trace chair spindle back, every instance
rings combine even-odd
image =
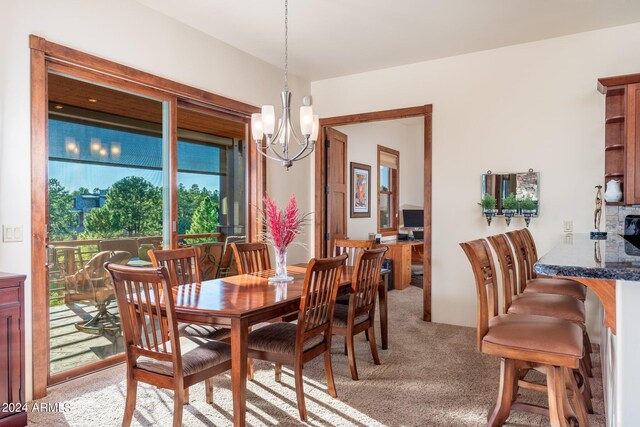
[[[374,310],[377,292],[384,255],[389,248],[385,247],[380,248],[367,250],[368,249],[361,250],[357,257],[352,275],[352,285],[353,293],[350,300],[354,307],[356,316],[363,312],[370,312]]]
[[[238,274],[247,274],[270,269],[271,267],[267,245],[263,243],[231,243],[230,245],[233,251],[238,271]]]
[[[358,240],[340,239],[336,239],[334,245],[334,256],[340,255],[343,253],[347,253],[348,257],[346,261],[345,265],[350,266],[355,266],[356,260],[359,253],[366,249],[373,249],[374,240]]]
[[[166,267],[171,277],[171,284],[174,286],[196,283],[200,283],[201,279],[201,274],[198,249],[194,246],[185,248],[162,250],[149,250],[148,254],[155,267]]]
[[[180,356],[180,350],[179,337],[170,275],[166,267],[148,268],[133,267],[107,263],[104,267],[111,275],[113,282],[124,335],[126,353],[130,366],[135,366],[138,356],[145,356],[162,361],[173,362],[174,374],[182,373],[182,360]]]
[[[298,317],[298,325],[296,345],[302,345],[306,339],[324,332],[331,336],[331,324],[333,317],[336,297],[344,263],[347,258],[346,253],[333,258],[312,259],[308,265],[305,276],[302,293]]]
[[[481,351],[482,340],[488,331],[488,324],[490,319],[498,315],[498,289],[497,278],[495,274],[495,267],[488,243],[483,239],[460,243],[471,264],[476,283],[477,299],[477,345],[478,351]]]

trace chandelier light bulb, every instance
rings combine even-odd
[[[311,135],[309,139],[313,142],[316,142],[318,137],[319,129],[319,116],[317,115],[313,115],[313,125]]]
[[[301,106],[300,109],[300,126],[302,134],[307,138],[312,134],[314,117],[313,116],[313,111],[311,106]]]
[[[263,138],[263,128],[262,115],[259,113],[253,113],[251,116],[252,136],[255,141],[261,141]]]
[[[268,136],[274,135],[275,127],[275,114],[273,105],[264,105],[261,109],[263,132]]]

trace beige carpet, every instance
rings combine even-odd
[[[382,365],[374,366],[364,337],[357,338],[356,348],[360,381],[351,380],[342,340],[336,337],[333,348],[333,365],[338,398],[334,399],[327,394],[321,357],[305,367],[305,392],[310,426],[485,426],[488,412],[495,402],[498,384],[498,362],[496,358],[478,354],[475,349],[475,329],[423,322],[421,318],[422,291],[414,286],[402,291],[394,291],[389,293],[390,329],[389,350],[379,351]],[[120,426],[124,405],[124,366],[118,366],[52,388],[42,403],[67,403],[71,410],[63,412],[29,414],[29,424],[35,426]],[[251,426],[275,425],[286,426],[300,425],[291,369],[283,368],[282,385],[274,382],[272,365],[256,361],[256,380],[248,383],[247,424]],[[191,388],[190,404],[184,408],[183,424],[189,426],[231,426],[232,406],[229,375],[221,375],[215,379],[215,402],[214,406],[205,404],[203,384]],[[172,398],[170,392],[142,385],[138,389],[138,400],[133,425],[171,425]],[[600,363],[598,355],[594,355],[595,376],[592,380],[595,414],[588,417],[592,427],[604,426]],[[513,412],[506,425],[515,426],[549,425],[547,418]],[[531,392],[530,398],[544,403],[546,395]]]

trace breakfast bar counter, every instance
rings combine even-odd
[[[629,426],[640,425],[640,406],[637,401],[640,394],[640,365],[637,360],[640,355],[640,333],[637,328],[640,323],[640,236],[621,236],[609,233],[605,240],[592,240],[588,234],[568,234],[548,253],[541,257],[534,266],[534,270],[541,275],[571,278],[577,280],[590,288],[597,296],[602,303],[604,310],[604,331],[601,335],[601,358],[608,426]]]

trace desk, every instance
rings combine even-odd
[[[422,262],[424,241],[395,241],[383,242],[380,244],[390,248],[384,257],[392,259],[393,265],[393,283],[394,289],[402,290],[410,286],[411,278],[411,269],[412,259]]]
[[[292,265],[287,271],[294,278],[293,282],[268,284],[268,277],[274,274],[272,270],[183,285],[173,288],[177,321],[182,322],[215,325],[231,326],[233,415],[235,426],[244,426],[246,421],[247,336],[249,327],[265,321],[291,313],[299,309],[300,301],[306,268]],[[379,287],[381,327],[384,347],[387,334],[386,297],[386,287],[381,280]],[[351,281],[353,267],[344,267],[339,286],[342,292],[348,291]]]

